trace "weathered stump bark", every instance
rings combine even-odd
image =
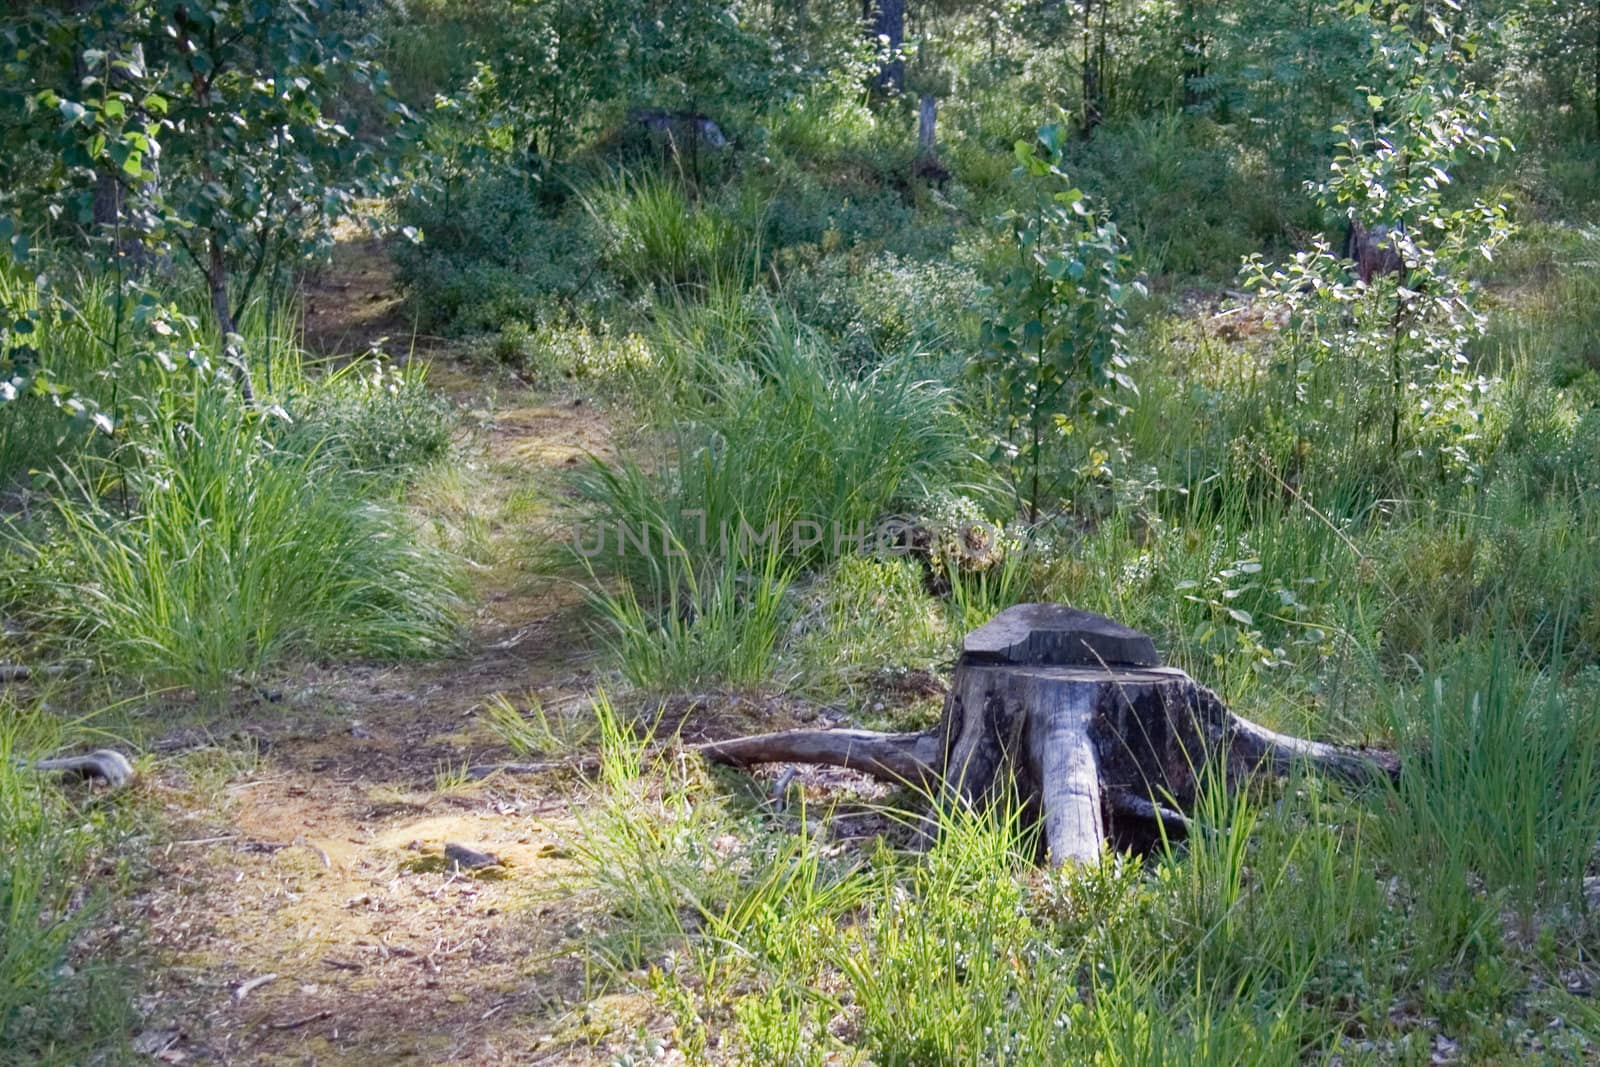
[[[929,789],[939,801],[985,807],[1009,797],[1022,804],[1025,816],[1038,826],[1050,862],[1094,863],[1118,822],[1180,831],[1188,825],[1180,810],[1195,801],[1203,767],[1222,761],[1236,782],[1259,770],[1282,773],[1298,761],[1350,781],[1368,782],[1396,775],[1399,765],[1391,753],[1345,749],[1280,735],[1233,715],[1215,695],[1178,669],[1162,666],[1151,639],[1104,617],[1048,603],[1014,606],[966,638],[940,724],[926,733],[889,735],[862,731],[796,731],[701,745],[706,759],[736,765],[776,762],[810,762],[842,766]]]

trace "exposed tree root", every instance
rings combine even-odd
[[[1110,620],[1054,605],[1020,605],[968,636],[939,725],[923,733],[891,734],[857,730],[796,730],[698,745],[693,749],[710,761],[742,767],[767,763],[812,763],[842,767],[980,806],[1014,794],[1040,825],[1051,862],[1094,862],[1102,851],[1110,822],[1141,823],[1174,835],[1187,832],[1190,820],[1177,809],[1195,801],[1202,767],[1222,759],[1234,781],[1262,771],[1283,775],[1297,765],[1363,786],[1394,779],[1400,761],[1390,752],[1344,748],[1280,734],[1231,713],[1216,695],[1177,669],[1160,666],[1149,639]]]

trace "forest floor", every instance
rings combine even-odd
[[[430,380],[469,413],[460,450],[465,474],[447,504],[480,530],[468,639],[457,657],[430,663],[303,667],[231,710],[237,729],[216,721],[171,733],[156,744],[158,770],[148,785],[167,831],[129,920],[145,927],[149,971],[136,1050],[166,1063],[604,1063],[625,1050],[616,1043],[658,1028],[643,997],[608,993],[581,942],[601,916],[572,851],[583,815],[584,782],[570,774],[468,780],[468,764],[511,758],[482,713],[501,696],[520,709],[538,702],[551,722],[589,712],[594,651],[584,643],[583,594],[569,583],[530,574],[520,559],[529,533],[507,509],[555,481],[555,472],[609,448],[613,430],[606,413],[584,398],[549,396],[476,366],[446,343],[412,338],[394,292],[389,260],[377,242],[357,238],[341,244],[332,270],[307,293],[306,338],[312,351],[357,353],[376,343],[430,363]],[[445,858],[446,843],[494,853],[502,865],[474,875]]]

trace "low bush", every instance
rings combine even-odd
[[[426,365],[415,362],[399,367],[380,361],[371,364],[353,363],[317,383],[291,411],[294,424],[287,437],[291,447],[319,453],[354,472],[388,476],[402,475],[443,457],[449,449],[455,416],[448,401],[428,390]]]
[[[400,279],[410,297],[419,326],[427,331],[465,333],[492,331],[509,322],[538,323],[575,302],[605,300],[615,285],[600,265],[605,253],[605,238],[588,214],[574,205],[552,206],[542,201],[539,189],[529,178],[513,171],[459,178],[445,191],[401,203],[397,212],[401,222],[417,230],[420,240],[400,246],[397,251]]]
[[[958,358],[975,347],[977,329],[972,308],[977,307],[980,285],[975,273],[954,263],[913,261],[885,252],[865,259],[845,255],[780,257],[773,269],[781,278],[781,294],[793,308],[795,317],[820,333],[837,350],[846,367],[870,367],[887,358],[935,352]]]
[[[840,249],[882,250],[911,259],[934,259],[947,253],[957,237],[956,219],[935,219],[919,211],[901,190],[872,181],[842,180],[823,184],[809,175],[780,183],[774,189],[763,232],[765,246],[774,249],[812,245],[828,252]]]
[[[1267,161],[1248,152],[1204,119],[1172,114],[1100,127],[1093,138],[1071,148],[1065,165],[1070,175],[1101,201],[1129,239],[1141,267],[1149,272],[1231,279],[1242,257],[1282,239],[1290,222],[1312,223],[1294,190],[1272,176]]]
[[[594,326],[549,322],[533,327],[515,321],[506,323],[489,345],[489,354],[496,362],[513,368],[533,382],[546,388],[566,381],[604,393],[626,390],[632,385],[651,389],[658,358],[650,343],[638,333],[625,333],[603,321]]]
[[[144,418],[140,400],[166,391],[171,374],[199,359],[198,353],[221,351],[222,343],[205,315],[206,295],[191,287],[144,288],[129,284],[119,300],[117,278],[107,270],[89,270],[65,257],[59,267],[61,278],[41,289],[6,258],[0,258],[0,308],[31,321],[31,331],[12,336],[27,343],[18,369],[45,387],[35,387],[12,399],[0,392],[0,489],[84,452],[102,456]],[[291,338],[296,318],[288,304],[264,298],[251,303],[239,320],[240,351],[253,370],[264,397],[286,396],[305,387],[300,355]]]

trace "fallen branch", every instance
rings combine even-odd
[[[46,677],[55,677],[65,674],[67,670],[67,664],[53,664],[39,669],[26,664],[20,664],[0,663],[0,684],[28,681],[36,675],[42,675]]]
[[[252,992],[278,979],[279,975],[275,973],[267,973],[241,983],[235,990],[232,998],[235,1004],[240,1004]]]
[[[532,762],[513,762],[471,765],[464,772],[469,780],[479,780],[497,774],[534,775],[559,771],[567,771],[579,773],[596,773],[601,765],[601,759],[597,754],[573,759]]]

